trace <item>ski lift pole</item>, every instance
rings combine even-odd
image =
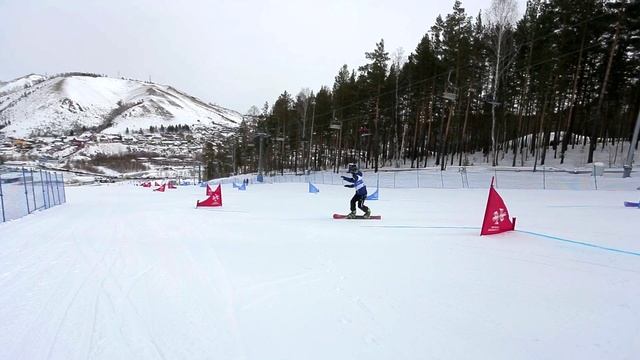
[[[637,143],[640,130],[640,111],[639,109],[632,139],[626,161],[623,167],[624,171],[623,172],[623,178],[630,177],[632,169],[632,165],[634,156],[634,152],[636,143]]]

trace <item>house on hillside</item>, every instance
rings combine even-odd
[[[32,149],[34,144],[34,141],[28,139],[16,138],[17,139],[13,139],[12,143],[15,148],[20,149]]]
[[[86,144],[88,141],[88,139],[83,139],[75,138],[70,140],[71,145],[75,146],[80,149],[80,148],[84,148]]]

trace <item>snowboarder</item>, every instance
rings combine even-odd
[[[351,178],[345,176],[341,176],[343,180],[350,182],[351,184],[343,185],[346,187],[355,188],[356,192],[352,198],[350,202],[350,208],[351,212],[347,216],[347,218],[352,219],[356,217],[356,203],[358,208],[365,212],[364,218],[370,218],[371,211],[368,207],[364,205],[365,200],[367,196],[367,191],[366,186],[363,179],[363,174],[358,168],[356,164],[350,163],[348,166],[348,172],[352,174]]]

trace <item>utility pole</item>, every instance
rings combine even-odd
[[[314,96],[311,100],[313,108],[312,111],[312,116],[310,134],[309,146],[309,150],[307,160],[307,164],[306,169],[308,170],[310,166],[311,157],[312,149],[312,143],[314,128],[315,109],[316,101]]]
[[[302,147],[302,166],[303,174],[305,174],[306,176],[305,159],[305,143],[307,139],[306,136],[306,126],[307,112],[309,104],[310,99],[307,97],[305,100],[304,105],[303,122],[302,135],[302,139],[301,143]]]
[[[237,175],[236,162],[236,142],[234,137],[232,144],[232,164],[233,172],[234,176]]]
[[[266,133],[262,132],[258,132],[256,135],[255,133],[254,140],[257,136],[259,139],[259,151],[258,168],[258,172],[257,181],[259,182],[263,182],[263,171],[262,162],[263,146],[263,142],[264,138],[269,136]]]
[[[623,167],[624,171],[623,172],[623,178],[630,177],[632,169],[632,164],[634,156],[634,152],[636,144],[637,143],[640,130],[640,109],[638,113],[634,131],[630,145],[626,161]]]

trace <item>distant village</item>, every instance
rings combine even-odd
[[[78,135],[54,136],[38,136],[26,138],[21,138],[6,136],[0,133],[0,155],[5,165],[21,166],[28,162],[33,162],[62,165],[80,161],[90,161],[97,157],[108,157],[127,156],[141,163],[151,164],[155,166],[192,166],[198,163],[198,158],[202,150],[199,139],[199,135],[191,132],[135,132],[127,134],[108,134],[86,131]]]

